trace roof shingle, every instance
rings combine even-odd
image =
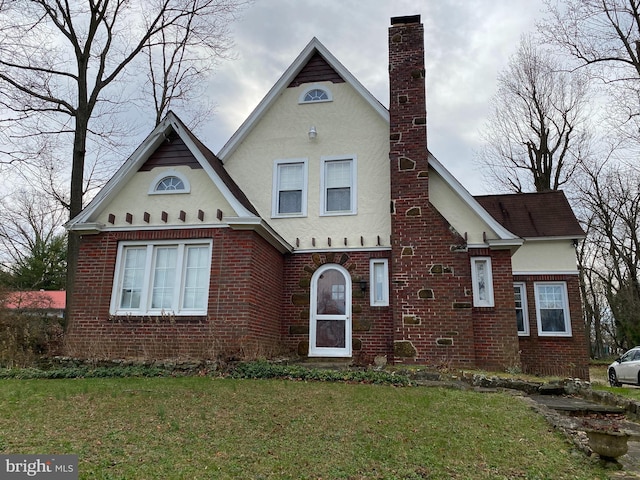
[[[491,216],[508,230],[517,235],[524,238],[551,237],[584,237],[585,234],[567,200],[562,191],[553,191],[549,192],[478,196],[474,197]]]

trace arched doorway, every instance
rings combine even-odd
[[[350,274],[344,267],[336,264],[324,264],[314,274],[311,281],[310,325],[309,356],[336,357],[352,357],[351,320],[351,299],[352,288]]]

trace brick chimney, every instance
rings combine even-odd
[[[415,343],[412,331],[405,326],[407,322],[424,322],[429,314],[428,310],[433,307],[434,290],[423,283],[423,278],[433,260],[434,251],[431,239],[434,229],[434,219],[433,210],[429,204],[424,51],[424,32],[419,15],[392,18],[389,31],[390,119],[390,155],[392,258],[391,286],[394,301],[393,310],[395,335],[394,354],[397,361],[416,360],[426,354],[429,347]],[[436,222],[440,226],[439,218]]]
[[[389,30],[390,114],[390,157],[392,164],[392,198],[396,200],[408,195],[428,198],[426,114],[426,99],[424,55],[424,33],[419,14],[414,16],[397,17],[391,18],[391,26]]]

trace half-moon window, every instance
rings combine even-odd
[[[327,94],[325,90],[319,89],[313,89],[309,91],[305,94],[304,101],[305,102],[327,101],[329,99]]]
[[[184,191],[185,187],[184,182],[179,178],[175,176],[168,176],[159,181],[156,186],[155,190],[159,192],[172,191]]]
[[[190,193],[190,181],[185,175],[173,169],[160,172],[149,184],[148,195],[185,194]]]
[[[300,104],[309,103],[315,103],[330,102],[333,100],[332,93],[329,88],[325,87],[324,85],[314,84],[315,85],[310,85],[301,92],[298,101]]]

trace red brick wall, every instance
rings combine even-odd
[[[589,367],[588,344],[582,314],[581,299],[579,289],[579,280],[577,275],[519,275],[514,277],[514,282],[525,282],[527,301],[530,336],[519,336],[522,364],[524,372],[546,375],[553,375],[589,379]],[[571,321],[572,337],[558,337],[538,336],[538,332],[535,301],[534,282],[541,281],[566,281]]]
[[[282,277],[283,260],[281,255],[254,232],[218,228],[214,229],[195,229],[106,233],[82,237],[77,276],[77,297],[69,314],[69,325],[66,342],[68,355],[85,358],[142,358],[151,359],[187,357],[208,358],[255,355],[272,353],[279,348]],[[208,315],[204,316],[184,317],[111,317],[109,311],[118,241],[141,240],[191,239],[213,239],[213,243]]]
[[[365,293],[361,292],[359,281],[363,279],[369,282],[369,262],[371,258],[389,258],[390,251],[360,252],[327,252],[311,254],[296,254],[285,256],[285,266],[282,323],[282,335],[286,348],[303,356],[308,355],[310,302],[310,286],[313,273],[322,265],[329,263],[340,264],[350,272],[352,281],[352,327],[353,359],[355,363],[370,364],[376,355],[387,355],[390,361],[393,347],[392,343],[393,333],[391,311],[390,307],[370,307],[369,284]]]
[[[477,367],[489,370],[501,370],[520,367],[519,347],[515,314],[515,302],[510,250],[470,249],[470,256],[490,256],[492,269],[494,300],[494,307],[473,307],[473,317],[476,363]]]

